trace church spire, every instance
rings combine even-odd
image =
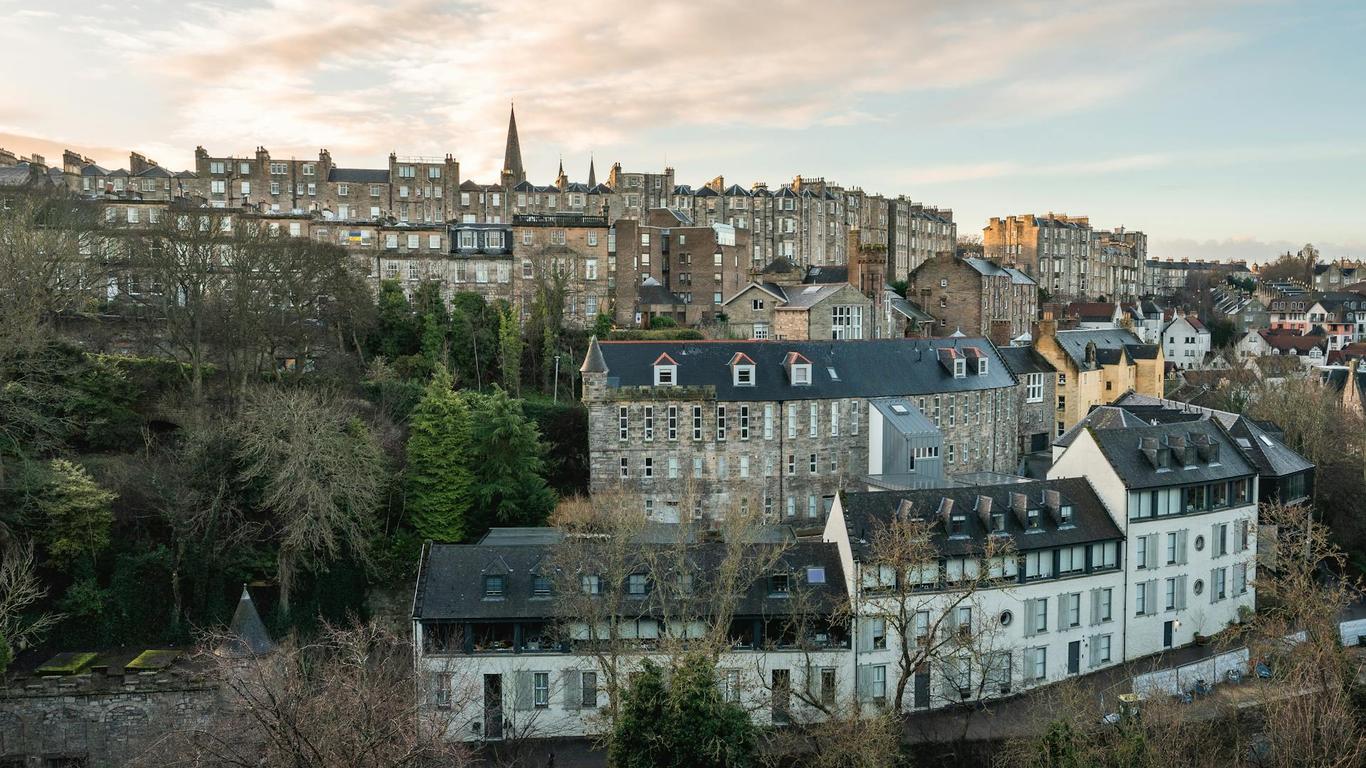
[[[510,110],[510,115],[505,154],[503,173],[506,179],[510,179],[510,186],[525,181],[526,177],[523,166],[515,116],[515,103]]]
[[[587,183],[590,188],[595,188],[597,185],[593,157],[590,153],[590,170],[589,170]]]

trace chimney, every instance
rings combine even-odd
[[[1036,341],[1043,338],[1051,338],[1055,337],[1058,327],[1057,321],[1054,317],[1052,310],[1045,310],[1042,314],[1042,319],[1037,322],[1038,331],[1035,335]]]
[[[1002,319],[995,319],[991,321],[988,335],[991,342],[998,347],[1008,346],[1014,336],[1012,324],[1010,320]]]

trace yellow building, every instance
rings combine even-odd
[[[1056,391],[1055,434],[1061,434],[1088,414],[1093,406],[1107,404],[1129,391],[1156,397],[1163,397],[1164,358],[1160,344],[1145,344],[1132,332],[1126,329],[1097,329],[1057,331],[1057,321],[1047,316],[1038,323],[1038,337],[1034,342],[1035,349],[1059,371]]]

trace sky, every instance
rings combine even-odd
[[[800,174],[954,209],[960,235],[978,234],[990,216],[1052,212],[1087,215],[1098,228],[1124,226],[1149,233],[1150,257],[1266,259],[1311,241],[1328,257],[1366,257],[1366,233],[1358,226],[1366,209],[1366,3],[1359,0],[888,0],[821,3],[792,0],[578,0],[570,4],[535,0],[228,0],[0,0],[0,147],[57,161],[64,146],[86,153],[107,167],[125,167],[130,149],[177,169],[190,167],[197,144],[215,155],[249,155],[262,144],[276,156],[312,157],[325,146],[342,167],[383,167],[387,156],[456,156],[464,178],[494,182],[501,167],[508,108],[515,101],[525,164],[533,182],[551,183],[561,158],[572,180],[585,180],[591,156],[602,180],[614,161],[633,171],[675,167],[678,183],[781,184]]]

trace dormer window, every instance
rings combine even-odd
[[[755,378],[755,365],[753,360],[743,353],[736,353],[732,358],[730,363],[733,374],[733,385],[739,387],[745,387],[754,386]]]
[[[979,357],[977,365],[977,376],[983,376],[988,375],[989,369],[989,360],[985,357]]]
[[[1063,526],[1070,526],[1072,523],[1073,513],[1073,509],[1072,505],[1062,504],[1059,510],[1059,514],[1060,524]]]
[[[1038,530],[1040,526],[1040,510],[1036,508],[1032,508],[1027,511],[1026,525],[1029,530]]]
[[[673,386],[677,384],[677,362],[666,353],[660,355],[653,364],[655,386]]]
[[[954,537],[966,536],[967,532],[966,527],[967,516],[963,514],[952,514],[950,517],[950,535]]]
[[[955,357],[953,361],[953,368],[954,378],[966,378],[966,359],[959,357]]]
[[[812,366],[811,361],[799,353],[790,351],[786,357],[785,363],[789,372],[789,381],[794,386],[809,386],[812,382]]]
[[[532,593],[534,597],[549,597],[552,591],[551,582],[549,578],[543,575],[536,575],[533,579]]]
[[[779,574],[770,577],[770,594],[776,596],[787,596],[790,592],[789,576],[785,574]]]
[[[484,578],[484,599],[502,599],[504,595],[505,583],[504,576],[500,575],[486,575]]]

